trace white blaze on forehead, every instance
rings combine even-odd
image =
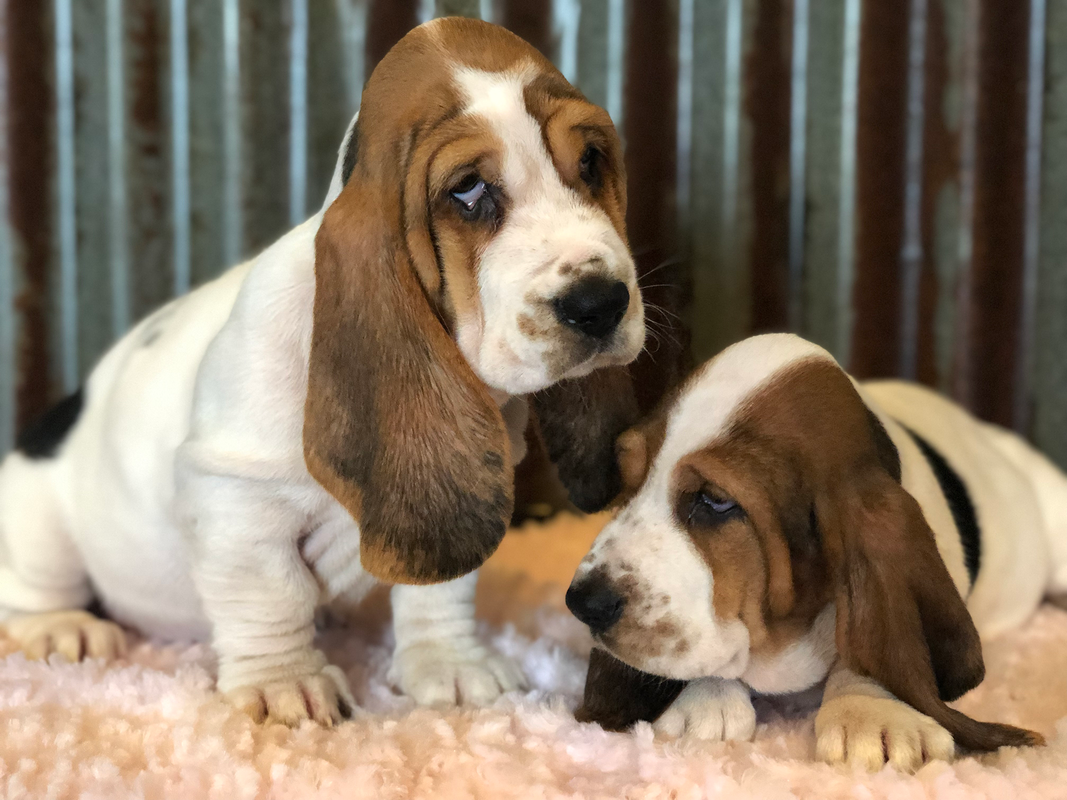
[[[705,447],[727,431],[745,402],[787,368],[799,362],[814,359],[834,360],[826,350],[793,334],[766,334],[749,338],[728,348],[708,362],[686,388],[669,415],[666,436],[655,465],[669,476],[675,464],[688,454]]]
[[[527,63],[506,72],[488,72],[467,68],[456,69],[455,79],[467,102],[465,113],[483,117],[505,145],[503,179],[513,199],[519,203],[531,191],[546,183],[557,183],[560,189],[564,188],[558,177],[553,181],[556,171],[544,146],[540,124],[526,108],[524,89],[537,75],[537,70]]]

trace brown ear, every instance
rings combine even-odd
[[[452,579],[478,568],[501,542],[512,508],[512,476],[508,439],[499,409],[435,314],[412,265],[399,220],[399,200],[376,187],[368,190],[355,175],[326,213],[316,238],[314,314],[303,437],[307,470],[359,521],[362,566],[382,581],[428,583]]]
[[[816,500],[816,521],[836,584],[837,648],[848,667],[879,682],[897,697],[935,720],[952,733],[957,745],[967,750],[990,751],[1006,745],[1023,746],[1043,742],[1038,734],[1002,724],[978,722],[945,705],[980,683],[984,676],[981,644],[972,620],[937,551],[934,537],[917,502],[879,466],[860,467],[836,488]]]
[[[623,490],[634,493],[643,483],[648,471],[650,459],[647,436],[638,426],[627,430],[616,439],[615,450]]]
[[[686,685],[685,681],[657,677],[632,668],[602,649],[592,648],[582,704],[575,714],[578,722],[596,722],[608,731],[623,731],[640,721],[654,722],[678,696]]]
[[[561,381],[533,395],[531,399],[549,458],[556,464],[559,476],[575,506],[588,513],[600,510],[617,496],[622,486],[615,450],[615,443],[618,436],[637,420],[637,407],[632,382],[626,367],[612,367],[597,370],[582,378]]]

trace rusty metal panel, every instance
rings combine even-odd
[[[256,3],[245,0],[240,5],[240,99],[241,203],[243,207],[244,250],[246,254],[257,252],[269,244],[290,227],[290,171],[285,168],[290,159],[290,108],[287,102],[290,88],[289,59],[291,55],[289,4]]]
[[[979,10],[979,58],[972,233],[972,243],[964,263],[970,272],[962,302],[969,303],[958,334],[956,396],[981,416],[1004,425],[1012,425],[1016,375],[1015,365],[1021,321],[1025,210],[1026,116],[1027,51],[1029,3],[1005,3],[986,0]]]
[[[676,222],[676,141],[677,131],[676,56],[678,37],[678,9],[676,0],[643,0],[630,6],[625,106],[628,110],[623,124],[628,182],[627,227],[651,319],[659,315],[663,325],[660,348],[654,355],[646,349],[633,368],[637,378],[639,401],[646,408],[657,401],[665,388],[679,379],[683,354],[687,349],[682,328],[677,322],[682,303],[683,264],[678,260],[678,240]]]
[[[14,441],[16,407],[16,340],[17,332],[15,300],[15,227],[11,218],[9,188],[11,184],[10,167],[10,124],[2,124],[0,128],[0,453],[10,448]],[[9,79],[8,58],[0,58],[0,110],[5,121],[10,120]],[[9,29],[10,0],[0,5],[0,54],[7,56],[10,51]]]
[[[112,188],[112,179],[116,173],[121,177],[122,163],[114,163],[114,154],[122,150],[114,142],[121,144],[120,131],[111,132],[111,122],[121,104],[121,62],[108,58],[108,43],[115,41],[114,33],[108,35],[109,11],[113,21],[117,14],[105,4],[72,3],[73,52],[74,169],[78,314],[77,342],[79,375],[84,376],[120,330],[119,324],[129,316],[119,284],[126,276],[126,261],[121,242],[124,219],[113,220],[126,212],[121,183]]]
[[[1041,169],[1036,316],[1032,383],[1033,389],[1033,435],[1037,444],[1060,464],[1067,467],[1067,0],[1047,0],[1045,37],[1045,83],[1043,109]]]
[[[849,361],[853,318],[851,304],[854,274],[855,199],[856,181],[856,132],[860,46],[861,0],[821,0],[810,4],[807,95],[806,204],[802,333],[828,349],[845,365]]]
[[[745,56],[744,109],[748,121],[750,148],[746,169],[750,173],[752,227],[747,246],[751,289],[751,330],[760,332],[786,330],[789,325],[790,303],[790,256],[793,108],[792,69],[798,22],[804,26],[807,13],[805,1],[789,3],[761,0],[753,10],[752,39]],[[796,129],[803,133],[803,118]],[[798,183],[803,186],[802,171]]]
[[[338,148],[349,121],[359,105],[363,82],[363,41],[367,4],[361,0],[339,0],[333,3],[313,1],[308,6],[308,40],[314,45],[309,47],[307,73],[307,155],[305,216],[318,210],[327,192]],[[358,52],[359,58],[352,58],[349,51]]]
[[[862,52],[860,56],[857,95],[856,161],[863,166],[856,173],[856,197],[855,278],[850,302],[854,310],[850,367],[859,377],[881,377],[896,374],[900,358],[899,352],[903,271],[902,267],[906,173],[908,101],[907,81],[900,79],[908,74],[910,20],[903,3],[867,3],[861,25]]]
[[[1066,0],[461,0],[113,0],[35,4],[0,0],[4,122],[0,156],[0,441],[62,390],[73,388],[112,340],[152,307],[214,276],[317,209],[326,190],[340,138],[374,64],[407,30],[436,13],[492,18],[525,35],[614,117],[625,142],[630,179],[629,228],[656,332],[637,370],[646,404],[677,376],[692,331],[692,355],[702,359],[749,332],[793,328],[826,345],[859,374],[913,377],[951,392],[985,417],[1014,425],[1067,465],[1067,243]]]
[[[692,4],[692,52],[701,56],[692,60],[692,118],[688,131],[679,137],[679,158],[691,157],[688,185],[682,183],[684,176],[680,170],[679,212],[686,232],[691,286],[690,318],[694,358],[703,359],[745,335],[750,327],[751,307],[750,259],[746,250],[750,205],[747,201],[752,162],[746,157],[750,143],[748,117],[743,111],[743,70],[746,65],[745,29],[751,34],[754,4],[734,0]]]
[[[215,276],[241,255],[240,210],[237,193],[239,153],[228,153],[239,141],[239,136],[228,133],[235,124],[237,103],[230,101],[237,95],[237,60],[231,53],[236,43],[228,43],[226,35],[236,29],[233,23],[224,26],[224,20],[233,14],[230,4],[234,0],[187,0],[187,90],[189,101],[188,164],[190,284],[197,285]]]
[[[173,190],[171,109],[168,101],[172,85],[170,69],[170,12],[168,0],[124,0],[121,10],[122,15],[124,104],[122,111],[125,132],[121,149],[127,206],[125,227],[128,280],[128,317],[123,329],[169,300],[174,294]]]
[[[0,3],[0,452],[11,442],[18,427],[26,422],[29,412],[47,402],[58,377],[50,367],[50,321],[53,311],[51,289],[55,276],[50,272],[52,224],[51,138],[47,135],[53,112],[46,100],[51,90],[48,63],[51,19],[23,3]]]

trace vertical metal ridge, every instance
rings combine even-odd
[[[289,220],[292,225],[297,225],[304,220],[307,210],[308,155],[307,144],[308,112],[307,104],[308,40],[308,0],[291,0],[290,59],[290,84],[289,89],[290,113],[289,194]]]
[[[224,170],[224,253],[227,267],[238,263],[243,255],[244,245],[242,145],[241,140],[243,113],[241,90],[240,47],[240,0],[223,0],[223,83],[222,102]]]
[[[70,393],[77,387],[80,377],[78,345],[78,329],[76,199],[74,127],[74,80],[72,14],[71,0],[55,0],[56,138],[59,250],[59,292],[61,372],[64,393]]]
[[[13,235],[10,212],[9,189],[11,176],[8,167],[10,155],[8,118],[9,110],[7,53],[8,49],[7,9],[0,2],[0,114],[4,115],[0,123],[0,453],[4,453],[13,445],[15,437],[17,393],[16,321]]]
[[[625,63],[624,59],[626,28],[626,0],[608,0],[607,73],[606,89],[607,99],[607,110],[617,129],[622,130],[624,110],[623,106]]]
[[[1041,167],[1043,143],[1044,82],[1045,56],[1046,0],[1030,0],[1029,52],[1026,133],[1024,246],[1021,307],[1018,351],[1016,358],[1016,392],[1013,413],[1013,428],[1025,434],[1030,427],[1033,380],[1037,295],[1040,266]]]
[[[182,295],[189,290],[191,282],[191,213],[188,33],[186,0],[170,0],[170,46],[172,106],[172,184],[173,266],[174,295]]]
[[[954,363],[951,381],[952,395],[967,406],[971,406],[972,394],[972,371],[970,363],[970,344],[973,315],[973,235],[975,207],[975,179],[977,152],[977,124],[979,84],[980,28],[980,0],[966,0],[964,28],[962,94],[959,140],[959,224],[957,232],[956,255],[959,272],[956,297],[954,336]]]
[[[903,243],[900,261],[902,271],[900,376],[914,381],[918,372],[918,333],[920,285],[923,261],[922,222],[922,205],[924,182],[925,83],[926,63],[927,17],[927,0],[911,0],[908,49],[906,146],[905,155],[905,184],[903,218]]]
[[[494,5],[492,0],[479,0],[479,12],[480,18],[484,21],[495,22]]]
[[[578,70],[578,48],[581,8],[581,0],[555,0],[553,5],[554,25],[558,39],[558,68],[567,80],[572,83],[576,82]]]
[[[858,83],[860,52],[861,0],[846,0],[844,24],[840,142],[839,223],[837,293],[838,327],[835,354],[841,363],[848,364],[851,350],[853,308],[852,297],[854,262],[856,180],[856,147],[858,104]]]
[[[344,49],[343,53],[345,88],[350,109],[353,113],[359,110],[365,77],[365,59],[368,1],[361,0],[355,6],[348,0],[336,0],[342,25],[344,29],[343,34]]]
[[[742,26],[743,0],[727,0],[726,13],[724,58],[723,147],[722,220],[722,263],[727,270],[737,269],[736,256],[738,240],[738,202],[740,159],[741,91]]]
[[[676,191],[677,223],[683,234],[683,242],[692,220],[691,204],[693,112],[693,79],[694,25],[694,0],[679,0],[679,22],[677,100],[677,122]]]
[[[107,109],[108,123],[108,183],[109,213],[109,250],[112,308],[112,334],[117,339],[128,329],[130,318],[130,286],[127,225],[128,205],[126,178],[125,148],[126,144],[125,121],[124,51],[123,0],[107,0],[106,15]]]
[[[803,288],[804,276],[806,181],[807,86],[809,31],[809,0],[794,0],[790,120],[789,252],[788,263],[788,284],[789,300],[788,321],[791,329],[800,330],[803,324]]]
[[[420,24],[434,19],[436,14],[436,5],[435,0],[419,0],[418,17],[418,21]]]

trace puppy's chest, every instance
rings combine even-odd
[[[761,653],[751,652],[748,665],[741,679],[754,690],[763,694],[789,694],[802,691],[815,685],[826,676],[836,657],[836,649],[834,638],[835,611],[832,605],[826,607],[818,616],[805,634],[774,652]]]

